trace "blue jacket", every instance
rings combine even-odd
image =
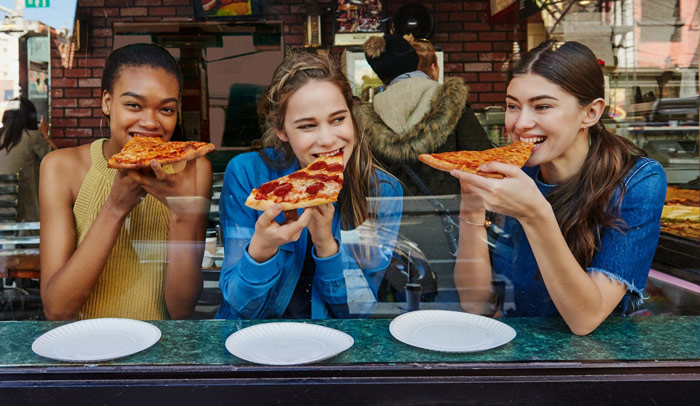
[[[276,254],[265,263],[258,263],[249,256],[247,248],[254,231],[256,221],[262,212],[243,206],[251,190],[266,182],[299,170],[298,160],[288,168],[278,169],[268,166],[255,151],[237,156],[227,166],[220,201],[220,214],[225,250],[225,256],[219,283],[224,298],[216,318],[241,319],[279,318],[287,307],[302,270],[307,250],[308,230],[304,228],[298,240],[282,245]],[[378,171],[379,186],[373,187],[372,195],[380,199],[370,199],[370,212],[376,213],[376,224],[368,220],[355,230],[341,230],[337,204],[332,226],[333,234],[338,243],[339,252],[331,257],[318,258],[313,248],[312,255],[316,265],[312,289],[312,318],[345,317],[368,315],[376,308],[377,291],[392,255],[402,212],[402,189],[398,181],[390,175]],[[281,222],[285,219],[282,213],[275,221]],[[271,156],[274,152],[270,149],[264,151]],[[362,252],[360,261],[355,252]]]
[[[639,304],[644,296],[643,292],[659,238],[660,228],[660,219],[666,192],[666,177],[662,166],[650,158],[640,158],[624,180],[625,191],[619,213],[624,223],[621,230],[608,227],[601,227],[601,240],[587,272],[599,272],[626,286],[628,292],[612,314],[622,315],[627,313],[630,300],[635,304]],[[505,316],[559,316],[558,312],[539,273],[538,265],[520,222],[511,217],[506,217],[505,225],[499,234],[492,257],[495,278],[502,286],[504,300],[502,312]],[[543,183],[538,177],[539,167],[524,168],[526,173],[534,179],[540,191],[545,195],[557,187]],[[610,207],[613,208],[621,193],[619,188],[611,199]]]

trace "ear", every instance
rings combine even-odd
[[[286,135],[284,131],[277,129],[275,129],[276,136],[282,141],[285,142],[289,142],[289,138]]]
[[[440,80],[439,79],[439,75],[440,71],[439,67],[436,63],[432,63],[430,68],[431,72],[432,79],[436,81]]]
[[[105,90],[102,95],[102,109],[103,113],[107,116],[111,115],[110,114],[112,103],[113,102],[111,94],[106,90]]]
[[[603,113],[605,106],[605,102],[602,98],[598,98],[585,107],[585,115],[583,119],[582,126],[585,127],[590,127],[599,121]]]

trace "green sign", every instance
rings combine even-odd
[[[25,7],[28,8],[46,8],[50,7],[50,0],[25,0]]]

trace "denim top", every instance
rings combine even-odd
[[[288,305],[301,274],[307,253],[308,229],[304,228],[298,239],[282,245],[274,256],[261,264],[248,255],[248,245],[255,229],[255,224],[262,212],[247,207],[243,204],[251,191],[266,182],[299,170],[298,160],[286,168],[274,168],[267,165],[256,151],[239,155],[230,161],[225,172],[220,201],[220,214],[225,252],[219,283],[224,299],[215,317],[233,319],[253,319],[280,318]],[[367,221],[362,226],[362,231],[370,230],[370,240],[358,238],[359,230],[342,230],[337,201],[331,229],[339,247],[339,253],[325,258],[318,258],[314,249],[310,249],[314,265],[311,299],[311,319],[366,316],[372,313],[377,303],[377,292],[391,258],[402,214],[403,192],[400,183],[391,175],[378,171],[378,184],[372,188],[371,196],[387,199],[375,199],[368,211],[376,214],[375,224]],[[264,149],[265,153],[274,159],[276,155],[273,149]],[[364,252],[366,260],[359,260],[354,252]],[[285,220],[283,213],[274,220],[280,223]],[[353,179],[345,179],[346,184]],[[371,247],[365,245],[369,240]]]
[[[658,162],[648,158],[639,158],[624,180],[625,190],[620,212],[624,224],[621,228],[622,232],[609,227],[602,227],[600,245],[587,272],[599,272],[626,286],[627,292],[613,314],[626,314],[631,296],[636,304],[641,304],[650,266],[655,253],[660,231],[660,218],[666,192],[666,177],[662,167]],[[542,317],[559,315],[542,279],[533,253],[521,224],[513,217],[506,217],[503,230],[499,230],[492,256],[493,270],[497,288],[502,296],[502,313],[506,316],[535,316]],[[557,185],[548,185],[538,179],[539,166],[523,169],[536,183],[540,191],[545,195],[555,189]],[[619,187],[611,199],[611,209],[621,193]]]

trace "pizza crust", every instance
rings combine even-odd
[[[280,202],[283,211],[301,208],[305,208],[335,202],[336,200],[328,198],[315,198],[313,199],[307,199],[296,203],[284,202]],[[246,206],[259,211],[264,211],[273,206],[277,202],[265,199],[261,200],[255,199],[255,193],[251,193],[245,201]]]

